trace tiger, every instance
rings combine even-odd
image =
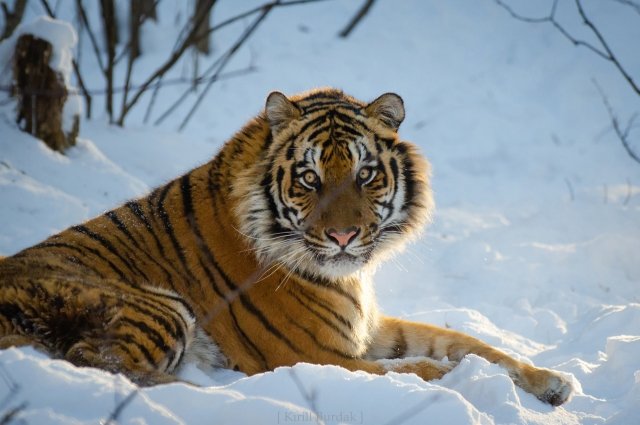
[[[430,181],[431,166],[415,145],[400,138],[398,130],[406,115],[402,97],[386,92],[368,104],[333,88],[321,88],[291,96],[275,91],[268,95],[264,109],[224,144],[213,159],[139,198],[64,231],[0,261],[0,348],[30,345],[81,367],[93,367],[122,374],[141,387],[178,381],[181,366],[192,360],[207,368],[228,368],[251,375],[302,362],[343,367],[348,370],[383,375],[388,372],[413,373],[426,381],[440,379],[470,353],[503,367],[515,383],[544,402],[559,407],[572,395],[573,382],[561,373],[522,362],[480,340],[452,329],[385,316],[378,308],[371,276],[379,263],[400,251],[407,242],[416,239],[433,216],[434,202]]]

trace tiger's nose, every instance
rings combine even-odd
[[[360,229],[352,226],[345,229],[339,231],[333,228],[326,229],[325,231],[328,237],[336,243],[342,248],[346,247],[360,232]]]

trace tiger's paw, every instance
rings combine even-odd
[[[554,372],[549,371],[549,376],[547,380],[547,388],[541,395],[537,395],[540,400],[555,406],[560,406],[569,400],[573,392],[573,386],[569,379]]]
[[[531,368],[533,369],[524,374],[525,378],[524,381],[515,380],[525,390],[532,393],[540,400],[553,406],[559,406],[567,402],[570,398],[573,392],[573,385],[570,379],[552,370],[541,368]]]

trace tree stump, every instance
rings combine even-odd
[[[79,117],[75,116],[72,127],[66,135],[63,126],[63,109],[68,93],[62,75],[54,70],[48,64],[53,51],[52,45],[48,41],[26,34],[18,38],[13,60],[14,96],[18,98],[19,105],[16,122],[27,132],[44,141],[51,149],[62,152],[67,148],[75,144],[79,126]]]

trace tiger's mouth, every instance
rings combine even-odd
[[[331,252],[333,249],[326,247],[319,248],[315,243],[311,242],[312,243],[305,243],[307,250],[312,253],[314,261],[321,267],[339,267],[358,268],[366,264],[372,258],[374,244],[370,244],[370,246],[365,248],[361,247],[357,249],[357,253],[352,252],[348,249],[342,249],[335,253]]]

